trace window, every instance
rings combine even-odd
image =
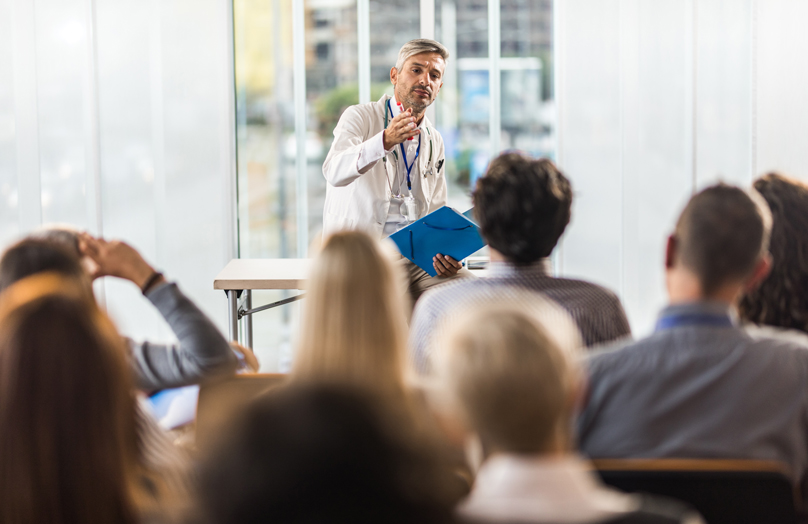
[[[361,78],[368,78],[370,101],[378,100],[385,93],[393,94],[389,76],[402,44],[422,35],[421,5],[411,0],[234,0],[236,68],[240,257],[287,258],[306,257],[309,243],[319,237],[326,186],[321,167],[333,139],[333,129],[345,108],[359,102]],[[481,175],[492,155],[505,148],[519,148],[538,155],[553,155],[554,116],[552,102],[550,44],[553,36],[535,28],[552,14],[550,5],[537,7],[523,0],[501,0],[501,58],[500,63],[501,123],[497,124],[497,140],[492,142],[490,103],[489,21],[487,0],[434,0],[434,37],[448,47],[451,55],[442,89],[428,115],[441,133],[446,145],[446,168],[450,205],[463,211],[469,207],[471,185]],[[267,370],[284,370],[289,365],[298,305],[292,305],[261,313],[254,319],[255,343]],[[290,292],[254,293],[254,305],[286,298]],[[367,57],[359,56],[360,33],[368,36]],[[359,27],[359,13],[364,4],[368,9],[367,27]],[[295,112],[295,101],[305,100],[305,115]],[[305,86],[294,84],[301,74],[305,73]],[[360,63],[366,63],[367,71],[360,71]],[[305,61],[295,62],[294,56],[302,56]]]

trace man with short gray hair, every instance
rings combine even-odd
[[[427,39],[417,39],[406,43],[400,50],[396,64],[390,71],[390,80],[394,87],[394,96],[383,95],[379,101],[347,107],[334,130],[334,140],[323,166],[323,174],[328,183],[324,211],[323,236],[345,229],[357,229],[366,231],[376,238],[383,238],[445,205],[447,197],[444,146],[442,138],[425,114],[442,87],[448,52],[441,43]],[[462,265],[450,257],[435,253],[434,266],[439,277],[432,277],[412,263],[406,262],[411,296],[415,299],[427,288],[457,274]]]
[[[796,485],[808,471],[808,350],[791,342],[773,339],[752,339],[738,323],[734,305],[743,291],[752,289],[767,276],[771,264],[767,246],[771,225],[770,211],[759,194],[721,183],[692,196],[668,239],[665,263],[669,305],[661,311],[654,333],[643,340],[606,349],[589,357],[589,397],[579,421],[580,446],[591,458],[706,458],[778,460],[788,465]]]

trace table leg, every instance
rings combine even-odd
[[[253,314],[244,315],[244,338],[246,346],[251,349],[253,348]],[[243,306],[246,312],[252,309],[251,290],[243,290],[244,295]]]
[[[238,290],[226,290],[228,301],[229,325],[228,323],[229,331],[229,340],[239,342],[238,335],[239,335],[238,300]]]

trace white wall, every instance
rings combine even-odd
[[[234,253],[234,138],[231,12],[228,0],[0,0],[0,244],[5,245],[42,223],[66,222],[109,238],[121,238],[135,245],[154,265],[180,284],[224,329],[227,317],[225,295],[212,289],[212,280]],[[132,284],[110,280],[101,290],[109,310],[124,333],[137,337],[169,337],[171,332]]]
[[[694,190],[721,179],[746,186],[759,174],[775,169],[808,179],[808,151],[803,142],[808,133],[808,62],[801,56],[808,45],[808,36],[801,24],[808,15],[808,5],[798,0],[559,0],[556,4],[556,95],[559,107],[559,163],[574,184],[575,196],[572,224],[564,238],[557,268],[562,275],[588,278],[620,292],[636,335],[648,334],[665,299],[663,261],[664,241],[683,205]]]

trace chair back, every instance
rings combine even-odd
[[[284,383],[288,375],[282,374],[257,374],[242,374],[230,376],[205,383],[201,385],[198,398],[196,422],[196,443],[198,448],[203,449],[210,444],[217,434],[227,430],[226,426],[231,417],[252,400],[266,392]]]
[[[599,459],[592,462],[604,483],[626,492],[638,492],[674,498],[690,504],[698,510],[708,524],[789,524],[797,522],[800,500],[798,493],[790,478],[788,468],[781,462],[754,460],[671,459]]]

